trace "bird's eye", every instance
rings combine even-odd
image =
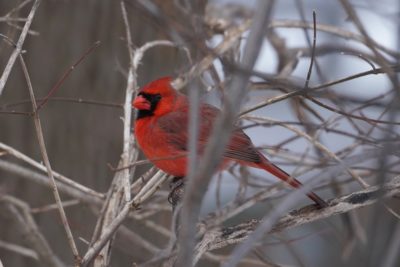
[[[157,101],[158,101],[162,98],[160,94],[156,94],[155,96],[154,94],[154,100]]]

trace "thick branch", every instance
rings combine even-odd
[[[376,186],[372,186],[366,189],[358,191],[342,197],[330,200],[328,207],[323,209],[317,209],[313,206],[307,206],[291,212],[280,219],[274,226],[269,233],[281,232],[292,228],[348,212],[356,209],[374,204],[382,197],[387,198],[400,194],[400,176],[398,176],[389,183],[382,187]],[[244,240],[256,229],[260,222],[259,220],[252,220],[241,224],[230,227],[217,228],[207,232],[200,243],[198,244],[196,253],[200,255],[208,251],[225,247],[229,245],[240,243]]]

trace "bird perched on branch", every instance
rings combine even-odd
[[[171,84],[172,79],[168,76],[154,81],[144,86],[139,92],[133,101],[132,106],[138,110],[134,130],[137,141],[140,147],[148,159],[157,167],[167,173],[176,177],[185,177],[187,173],[188,155],[188,129],[190,104],[188,98],[183,94],[174,89]],[[225,150],[221,164],[221,168],[231,161],[246,166],[262,169],[272,174],[295,188],[303,186],[299,181],[272,163],[260,152],[255,148],[250,139],[241,129],[235,128],[232,133],[231,138]],[[213,127],[213,123],[221,111],[213,106],[203,103],[199,109],[199,137],[197,142],[198,146],[197,148],[199,155],[201,155],[211,134]],[[320,207],[328,206],[326,202],[313,192],[310,192],[306,195]]]

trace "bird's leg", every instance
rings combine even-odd
[[[168,198],[169,204],[170,202],[172,206],[175,207],[179,204],[183,196],[184,192],[184,177],[174,177],[172,181],[170,182],[169,187],[170,187],[171,191],[168,196]]]

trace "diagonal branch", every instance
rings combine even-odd
[[[147,184],[141,188],[141,190],[135,196],[132,201],[126,202],[122,209],[112,221],[103,229],[101,237],[92,244],[89,248],[87,252],[83,258],[81,264],[83,266],[87,266],[97,254],[110,240],[118,228],[123,222],[128,215],[131,210],[139,207],[141,203],[151,197],[154,192],[158,189],[161,184],[167,180],[168,176],[160,171],[155,174]]]
[[[35,97],[29,74],[24,60],[21,54],[19,54],[20,61],[26,81],[28,89],[32,103],[34,124],[35,124],[35,128],[40,150],[47,172],[50,181],[50,185],[52,189],[55,200],[57,204],[62,223],[64,227],[70,247],[74,256],[75,263],[79,262],[80,258],[78,250],[76,246],[72,232],[70,227],[68,221],[65,211],[63,207],[60,195],[57,186],[50,163],[47,152],[44,139],[41,123],[39,116],[37,112],[37,106]]]
[[[196,172],[191,174],[187,177],[188,183],[186,186],[180,218],[181,227],[179,235],[179,242],[180,248],[177,259],[177,266],[191,266],[193,261],[193,253],[196,231],[195,227],[198,219],[202,199],[206,191],[212,175],[216,170],[222,156],[224,149],[228,142],[236,115],[237,107],[241,105],[242,99],[245,94],[250,76],[248,73],[235,73],[231,83],[230,90],[225,103],[223,111],[217,118],[213,127],[212,133],[204,152],[203,157]],[[253,22],[246,45],[244,50],[242,64],[245,69],[253,69],[261,47],[265,30],[265,26],[269,20],[274,1],[258,1],[258,11]]]
[[[267,233],[275,233],[284,231],[296,227],[307,224],[341,214],[363,207],[369,206],[382,199],[382,193],[384,198],[389,198],[400,194],[400,176],[397,176],[389,183],[383,186],[383,190],[380,186],[372,186],[366,189],[351,193],[351,194],[330,200],[328,207],[323,209],[317,209],[313,206],[307,206],[300,209],[292,211],[278,220]],[[208,251],[222,248],[231,245],[241,243],[249,237],[249,235],[255,231],[262,221],[256,220],[252,220],[247,222],[230,227],[218,227],[207,232],[199,243],[196,248],[195,258],[199,259],[201,255]]]
[[[8,195],[0,196],[0,204],[4,205],[6,209],[12,213],[12,218],[26,239],[27,243],[35,250],[42,264],[53,267],[64,267],[65,265],[55,254],[52,250],[51,247],[43,235],[40,231],[32,215],[30,212],[30,208],[27,203]]]
[[[84,194],[93,196],[97,198],[102,199],[104,198],[104,195],[94,190],[74,181],[74,180],[70,179],[59,173],[52,170],[52,171],[54,178],[60,182],[69,186],[72,188],[77,190]],[[47,171],[45,166],[44,166],[38,162],[19,151],[5,144],[0,142],[0,149],[1,149],[6,153],[13,156],[18,159],[36,168],[41,171],[45,172]]]
[[[160,40],[147,43],[133,52],[129,23],[125,6],[124,1],[121,1],[121,9],[125,26],[128,50],[130,59],[130,66],[128,75],[124,105],[123,151],[118,166],[119,171],[115,174],[107,199],[103,208],[103,211],[98,220],[90,247],[85,256],[84,262],[89,262],[101,248],[101,250],[95,261],[95,266],[104,266],[109,261],[110,255],[110,245],[115,231],[128,213],[131,203],[130,178],[135,170],[131,168],[123,168],[131,162],[136,160],[138,155],[138,150],[134,148],[134,140],[131,131],[132,111],[131,104],[133,95],[137,87],[137,70],[143,57],[148,49],[158,46],[177,46],[171,42]],[[139,196],[136,195],[134,199]]]
[[[33,5],[31,10],[28,16],[25,24],[18,41],[14,50],[10,57],[8,62],[6,66],[0,79],[0,95],[1,95],[4,89],[6,83],[8,79],[9,75],[18,56],[21,53],[23,44],[27,35],[37,9],[40,3],[40,0],[36,0]]]
[[[35,260],[39,260],[39,256],[38,255],[34,250],[18,245],[10,243],[0,240],[0,248],[13,252],[22,256],[23,256],[31,258]],[[2,267],[1,262],[0,263],[0,267]]]

